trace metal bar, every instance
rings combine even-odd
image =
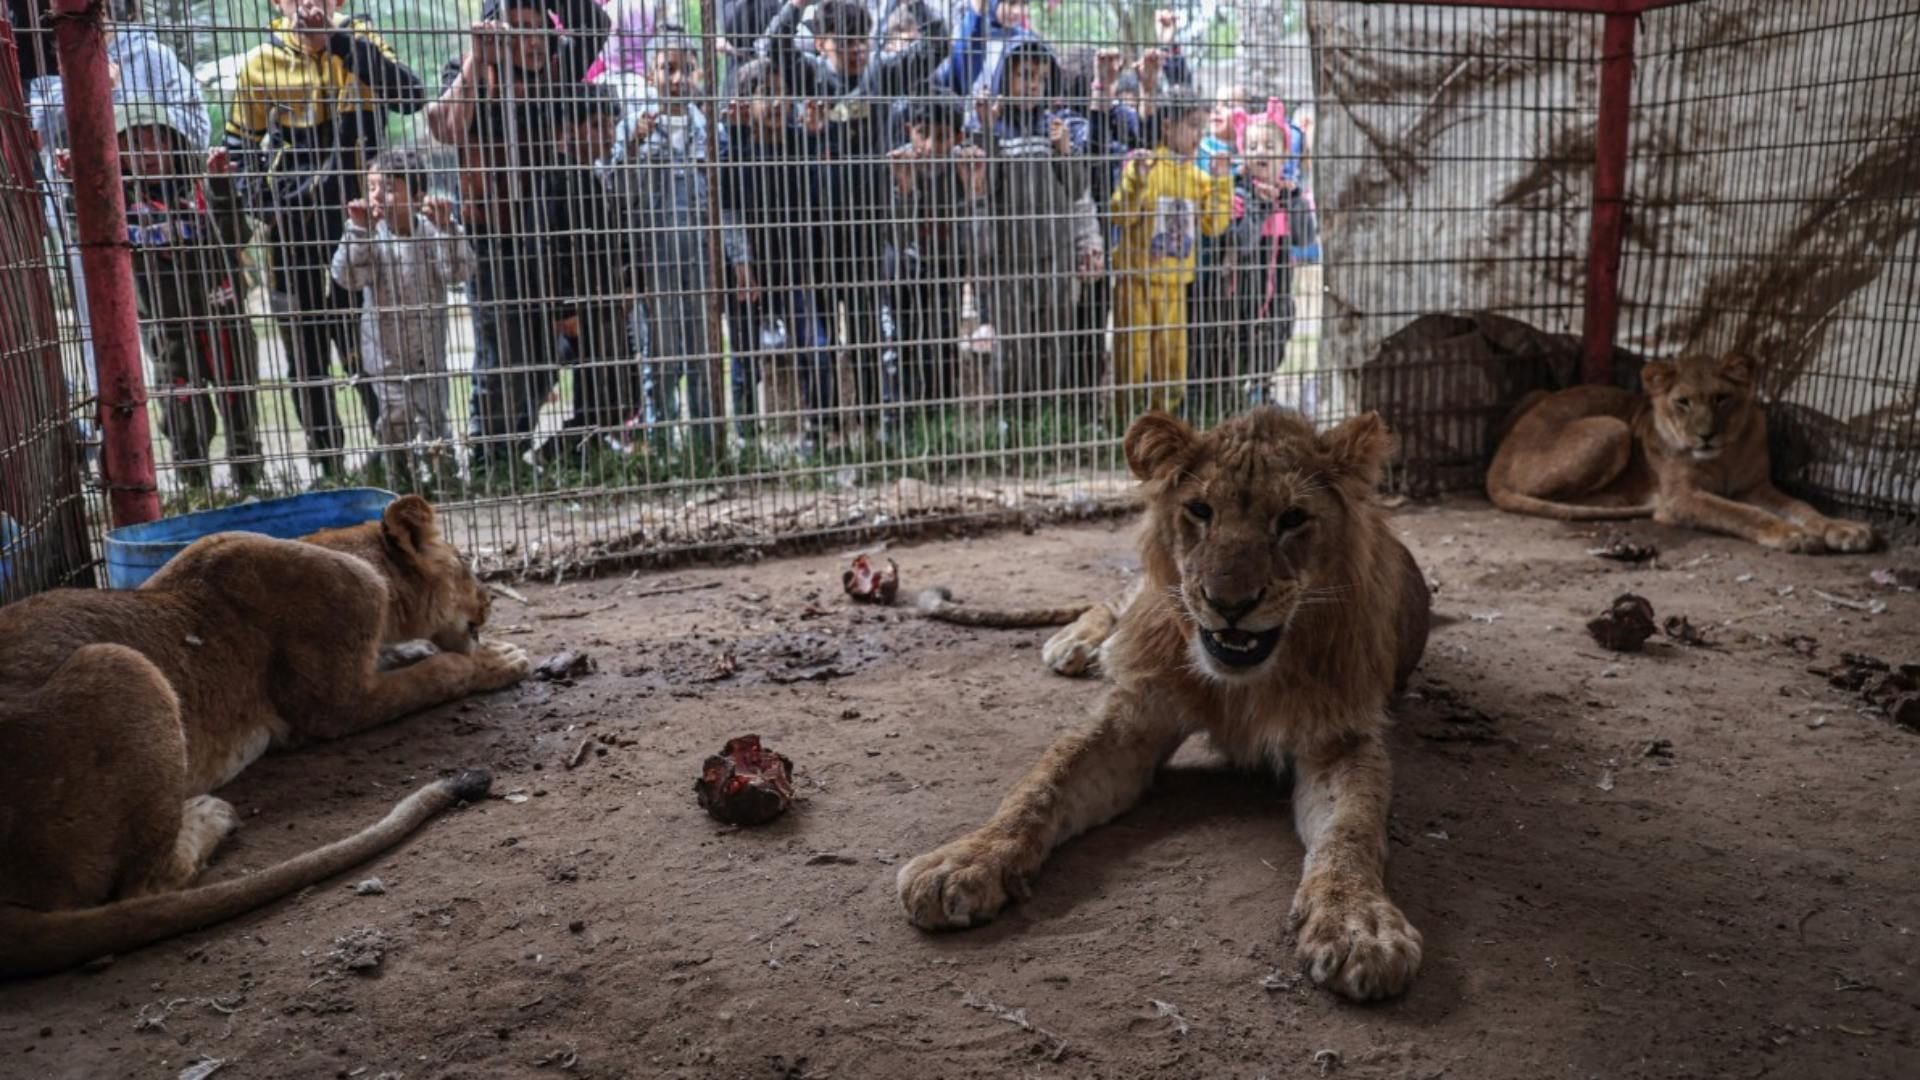
[[[1367,4],[1405,3],[1414,6],[1493,9],[1599,15],[1609,15],[1628,10],[1636,0],[1347,0],[1352,3]]]
[[[162,514],[157,489],[139,337],[139,324],[113,111],[113,92],[104,39],[104,6],[96,0],[52,0],[54,32],[64,93],[72,163],[73,200],[98,374],[103,441],[102,466],[115,527],[155,520]]]
[[[1618,327],[1620,304],[1619,272],[1621,259],[1633,61],[1637,15],[1615,14],[1605,17],[1596,143],[1592,219],[1590,231],[1583,331],[1583,382],[1604,383],[1611,380],[1613,338]]]
[[[702,69],[706,84],[703,110],[706,117],[704,175],[706,179],[708,292],[703,305],[707,336],[707,355],[701,358],[701,369],[689,377],[709,379],[708,398],[713,405],[710,411],[721,419],[713,425],[715,461],[728,455],[728,426],[724,421],[731,396],[723,346],[725,294],[730,285],[723,255],[718,137],[725,103],[715,41],[721,27],[719,5],[711,0],[700,0],[701,28],[700,41]]]
[[[1701,2],[1701,0],[1624,0],[1619,5],[1621,14],[1642,14],[1649,11],[1692,4]]]
[[[1457,7],[1600,15],[1624,15],[1701,2],[1701,0],[1346,0],[1350,3],[1369,4],[1406,4],[1414,6]]]

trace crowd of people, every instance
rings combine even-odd
[[[236,485],[260,482],[258,363],[241,249],[263,250],[292,401],[316,470],[339,476],[348,444],[335,367],[353,381],[384,480],[405,487],[454,445],[449,372],[449,290],[465,287],[475,339],[464,469],[477,480],[609,454],[713,454],[730,439],[823,445],[859,438],[890,446],[935,412],[972,425],[1035,423],[1089,409],[1104,386],[1121,412],[1182,407],[1189,382],[1227,386],[1235,407],[1261,395],[1292,333],[1292,266],[1316,244],[1306,181],[1308,130],[1275,99],[1224,84],[1200,94],[1172,12],[1156,13],[1156,42],[1143,50],[1056,47],[1033,29],[1025,0],[870,0],[730,0],[713,35],[695,36],[643,0],[492,0],[431,87],[365,19],[342,14],[336,0],[277,0],[278,18],[237,63],[222,134],[212,134],[201,90],[173,52],[141,24],[136,0],[111,0],[114,98],[144,339],[163,398],[160,427],[187,482],[208,484],[213,433],[222,427]],[[28,72],[30,97],[51,172],[66,168],[58,77]],[[418,115],[423,138],[390,146],[391,118]],[[567,418],[557,435],[539,431],[549,405]],[[69,237],[58,200],[48,200],[49,227]]]

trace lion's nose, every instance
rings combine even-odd
[[[1264,589],[1248,597],[1230,600],[1215,595],[1203,588],[1202,595],[1207,605],[1227,621],[1231,625],[1258,606],[1264,596]]]

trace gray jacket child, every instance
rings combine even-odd
[[[384,220],[369,230],[349,222],[331,265],[332,278],[342,287],[362,293],[361,356],[364,373],[371,377],[381,404],[379,440],[383,445],[405,444],[418,434],[430,439],[446,437],[445,375],[447,371],[448,289],[471,278],[476,257],[459,224],[443,234],[424,214],[415,214],[412,235],[399,237]],[[420,381],[408,376],[438,376]]]
[[[704,296],[711,291],[708,252],[711,218],[707,157],[708,119],[697,105],[688,105],[681,116],[668,115],[658,98],[649,95],[620,123],[610,158],[602,170],[609,190],[623,203],[634,247],[627,264],[637,267],[651,294],[645,302],[652,363],[645,368],[650,420],[679,420],[678,381],[687,378],[688,409],[692,419],[705,420],[717,415],[715,393],[720,343],[708,340]],[[729,267],[748,261],[745,237],[737,228],[722,229],[723,260]],[[726,154],[726,129],[718,127],[713,134],[723,160]],[[652,117],[652,130],[643,138],[638,131],[640,116]],[[711,434],[702,426],[695,435],[705,440]],[[701,360],[704,371],[688,365]]]

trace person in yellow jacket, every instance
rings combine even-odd
[[[1230,225],[1233,193],[1230,158],[1215,154],[1207,171],[1196,165],[1195,155],[1204,134],[1209,109],[1197,99],[1177,94],[1158,104],[1152,119],[1154,150],[1131,154],[1110,203],[1120,238],[1112,261],[1117,283],[1114,309],[1116,382],[1128,417],[1143,409],[1177,410],[1185,397],[1188,320],[1186,289],[1194,277],[1198,236],[1220,236]]]

